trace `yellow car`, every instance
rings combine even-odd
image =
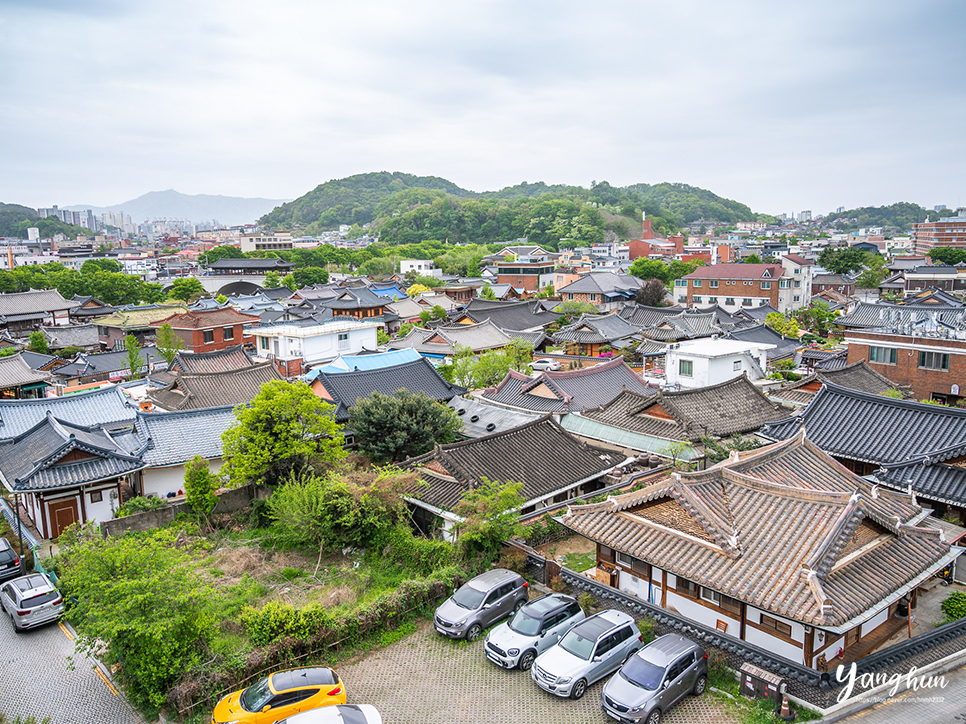
[[[342,681],[334,671],[325,667],[306,667],[273,673],[243,690],[232,693],[218,702],[211,718],[212,724],[271,724],[299,712],[328,705],[345,704],[347,699]]]

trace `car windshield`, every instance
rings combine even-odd
[[[465,584],[454,593],[452,599],[456,604],[465,609],[474,610],[478,609],[483,602],[486,592],[472,588],[469,584]]]
[[[508,623],[509,628],[517,633],[529,636],[533,636],[539,633],[541,625],[541,620],[533,618],[526,613],[524,609],[520,609]]]
[[[19,607],[21,609],[28,609],[35,608],[46,603],[53,601],[59,597],[59,592],[56,590],[44,593],[22,600]]]
[[[620,670],[621,677],[636,686],[651,691],[656,690],[660,685],[665,672],[663,667],[658,666],[638,656],[633,656]]]
[[[240,703],[245,710],[251,712],[259,712],[269,701],[273,695],[269,685],[269,678],[265,677],[243,691],[240,697]]]
[[[564,650],[584,660],[589,660],[597,639],[590,639],[582,637],[576,630],[571,630],[561,640],[559,644]]]
[[[16,555],[12,549],[6,548],[4,549],[0,548],[0,563],[5,563],[15,560]]]

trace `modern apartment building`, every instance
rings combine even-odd
[[[940,218],[938,221],[913,224],[912,238],[913,252],[917,254],[927,254],[930,249],[937,247],[947,247],[966,248],[966,207],[962,207],[957,210],[957,216]]]
[[[806,305],[810,297],[810,265],[789,265],[775,264],[721,264],[700,267],[690,274],[675,281],[674,298],[678,304],[699,308],[718,306],[731,311],[744,307],[756,307],[768,304],[782,312],[794,311]]]
[[[287,231],[276,231],[269,233],[248,233],[240,235],[240,247],[242,252],[291,250],[294,244],[291,232]]]

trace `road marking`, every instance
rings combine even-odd
[[[70,632],[64,625],[63,623],[59,622],[58,621],[58,626],[67,637],[69,640],[73,640],[73,636]]]
[[[118,692],[101,670],[95,666],[95,670],[98,675],[109,689],[114,696],[118,696]]]

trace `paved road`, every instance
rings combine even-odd
[[[88,660],[81,655],[74,657],[74,670],[70,670],[67,657],[74,654],[74,645],[67,630],[56,623],[16,635],[9,621],[4,616],[0,621],[0,712],[10,718],[34,715],[38,721],[47,716],[56,724],[142,724],[142,720],[129,706],[121,695],[113,692]]]
[[[946,688],[920,689],[916,691],[903,691],[870,709],[858,713],[841,721],[853,724],[894,724],[898,722],[915,722],[915,724],[966,724],[966,666],[945,674]]]

